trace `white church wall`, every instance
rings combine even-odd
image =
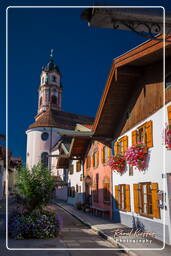
[[[39,127],[28,130],[26,133],[27,135],[27,150],[26,163],[29,169],[30,169],[39,162],[41,161],[41,154],[44,152],[50,153],[51,149],[60,137],[60,136],[57,135],[57,131],[59,131],[55,128],[44,128]],[[42,133],[44,133],[44,132],[48,133],[48,138],[47,140],[43,140],[41,137]]]

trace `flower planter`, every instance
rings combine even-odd
[[[144,170],[146,167],[146,160],[148,152],[146,145],[140,142],[135,145],[127,149],[127,151],[125,153],[125,157],[128,164],[132,166],[136,167],[140,170]]]
[[[167,125],[165,131],[165,144],[167,149],[170,150],[171,150],[171,125]]]
[[[118,173],[122,174],[124,172],[126,164],[125,157],[122,155],[119,154],[115,156],[110,160],[109,161],[108,163],[112,170],[116,171]]]

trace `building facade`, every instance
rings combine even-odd
[[[114,168],[112,173],[113,215],[113,221],[121,223],[129,227],[155,233],[156,238],[163,241],[165,235],[166,243],[171,244],[171,220],[170,215],[171,211],[170,204],[170,181],[171,163],[169,159],[171,151],[166,147],[164,138],[165,132],[165,123],[170,124],[170,107],[171,103],[170,70],[169,64],[171,59],[171,45],[166,43],[166,58],[165,62],[166,68],[166,90],[163,81],[163,46],[162,42],[148,41],[143,44],[115,59],[113,63],[96,117],[94,124],[95,136],[104,136],[109,139],[113,137],[113,150],[115,156],[122,156],[126,161],[126,166],[123,172]],[[142,144],[146,149],[144,161],[145,165],[143,168],[137,167],[134,162],[130,162],[126,157],[130,149],[137,153],[135,146]]]

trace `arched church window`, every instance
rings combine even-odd
[[[41,107],[42,104],[42,97],[40,97],[40,102],[39,103]]]
[[[46,168],[48,168],[48,153],[47,152],[43,152],[41,155],[41,161],[42,165]]]
[[[44,82],[44,77],[42,77],[42,85]]]
[[[47,132],[43,132],[41,135],[41,139],[45,141],[48,139],[49,135]]]
[[[53,104],[57,104],[57,98],[54,94],[51,98],[51,103]]]
[[[56,82],[56,76],[51,77],[53,78],[53,82]]]

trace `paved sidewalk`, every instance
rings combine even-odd
[[[89,213],[86,213],[80,210],[78,210],[74,207],[65,203],[66,202],[58,202],[57,200],[56,204],[61,207],[66,211],[78,219],[84,224],[90,227],[100,235],[109,241],[116,246],[123,248],[128,253],[133,256],[135,255],[144,256],[144,254],[147,256],[167,256],[171,255],[171,246],[166,245],[164,249],[162,249],[163,245],[163,243],[153,238],[140,236],[136,237],[132,234],[128,236],[123,236],[115,235],[119,233],[117,231],[127,233],[131,232],[131,228],[129,228],[119,223],[114,223],[108,220],[99,217],[93,216]],[[142,248],[141,251],[137,249]]]

